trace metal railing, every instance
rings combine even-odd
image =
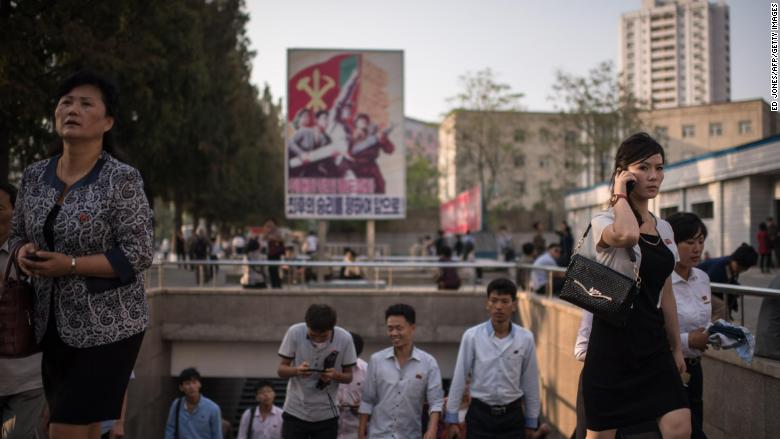
[[[517,278],[512,270],[518,270],[528,273],[524,278],[527,284],[518,286],[526,291],[530,291],[528,283],[532,271],[544,271],[547,276],[545,295],[551,299],[555,293],[553,289],[555,276],[562,277],[566,271],[566,267],[548,266],[540,266],[524,263],[503,262],[492,260],[479,260],[472,262],[457,261],[441,262],[431,257],[414,257],[392,256],[369,261],[348,262],[341,260],[320,261],[316,260],[256,260],[252,261],[238,260],[191,260],[170,262],[156,261],[149,270],[157,270],[157,287],[161,289],[165,288],[165,268],[192,266],[199,272],[197,287],[205,287],[205,270],[209,267],[294,267],[314,270],[347,267],[357,267],[371,272],[371,276],[366,276],[365,281],[370,277],[373,281],[368,284],[377,288],[393,289],[395,276],[398,272],[421,271],[443,268],[455,268],[493,270],[507,270],[513,278]],[[711,283],[711,292],[739,296],[740,321],[744,324],[744,297],[774,298],[780,299],[780,290],[776,289],[717,283]],[[473,276],[472,288],[476,290],[478,283],[477,276]],[[211,286],[217,286],[217,277],[213,275]],[[305,280],[299,285],[305,290],[308,284]],[[726,305],[724,318],[728,319],[729,309]],[[147,288],[150,287],[147,275]],[[723,296],[726,303],[728,296]]]
[[[465,262],[459,261],[445,262],[433,261],[428,257],[413,258],[399,257],[390,257],[386,259],[377,259],[373,261],[363,261],[349,262],[341,260],[320,261],[316,260],[255,260],[251,261],[239,260],[188,260],[171,262],[167,261],[155,261],[150,269],[157,272],[157,288],[165,288],[165,268],[194,267],[198,274],[197,286],[202,287],[206,285],[204,281],[206,270],[211,267],[294,267],[306,269],[322,269],[348,267],[355,267],[371,271],[375,287],[381,285],[380,280],[385,281],[386,288],[393,288],[394,274],[400,271],[415,271],[445,268],[490,269],[508,270],[517,268],[518,264],[486,260],[480,260],[473,262]],[[217,283],[216,276],[212,276],[211,285],[216,287]],[[304,282],[300,285],[305,289],[308,283]],[[147,288],[151,286],[147,275]],[[475,278],[474,287],[478,284]]]

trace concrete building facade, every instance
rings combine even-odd
[[[761,99],[753,99],[741,101],[653,110],[640,113],[640,118],[648,131],[656,136],[666,149],[667,161],[673,163],[706,153],[725,149],[766,138],[780,133],[780,115],[770,111],[769,105]]]
[[[439,197],[441,201],[451,200],[459,193],[479,184],[480,160],[484,172],[497,175],[491,187],[483,188],[483,193],[491,191],[492,201],[486,207],[490,209],[497,208],[534,210],[544,206],[549,210],[561,209],[560,203],[555,203],[556,196],[560,198],[564,189],[571,186],[575,174],[572,170],[575,163],[575,155],[567,153],[567,138],[561,127],[562,116],[557,113],[504,111],[496,112],[456,111],[448,115],[439,127]],[[490,158],[479,158],[479,144],[487,145],[488,154],[493,154]]]
[[[426,158],[431,164],[436,165],[438,161],[439,138],[438,140],[439,130],[437,124],[406,117],[404,121],[404,144],[406,149],[407,157],[421,156]]]
[[[758,225],[770,216],[777,218],[780,213],[780,134],[759,141],[677,162],[666,167],[660,194],[650,202],[650,211],[663,218],[677,211],[694,212],[700,216],[708,229],[709,235],[705,243],[705,250],[712,257],[727,255],[743,242],[758,246],[755,237]],[[565,198],[567,218],[577,236],[583,233],[593,215],[605,208],[610,195],[608,184],[601,184],[570,193]],[[588,241],[584,246],[587,253],[593,253],[592,242]]]
[[[723,0],[716,4],[703,0],[643,0],[640,10],[623,14],[619,24],[618,70],[628,89],[651,108],[666,108],[729,101],[731,93],[730,84],[730,44],[729,9]]]

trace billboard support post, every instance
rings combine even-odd
[[[328,224],[327,220],[317,220],[317,233],[318,243],[316,257],[319,260],[326,260],[327,256],[328,256],[325,251],[326,245],[326,240]],[[316,270],[318,282],[323,282],[326,270],[325,266]]]
[[[366,224],[367,249],[367,256],[369,260],[375,260],[375,220],[368,220]]]

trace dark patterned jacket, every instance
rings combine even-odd
[[[43,231],[45,221],[65,186],[55,174],[59,155],[33,164],[24,171],[14,213],[10,240],[12,244],[21,240],[32,242],[40,249],[57,252],[78,257],[104,253],[119,278],[110,279],[68,275],[56,278],[32,278],[36,294],[35,315],[35,330],[38,341],[42,340],[46,330],[53,290],[57,298],[54,303],[55,315],[60,338],[70,346],[82,348],[112,343],[142,332],[148,325],[148,308],[144,288],[144,271],[150,266],[153,256],[152,213],[143,189],[143,180],[136,169],[103,152],[92,171],[72,186],[63,200],[61,210],[54,224],[54,249],[48,248]]]

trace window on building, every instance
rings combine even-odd
[[[543,127],[539,129],[539,138],[542,143],[548,143],[551,141],[552,135],[549,129]]]
[[[691,211],[702,219],[710,219],[714,218],[714,206],[712,201],[693,203],[691,206]]]
[[[660,139],[667,139],[668,137],[668,127],[664,126],[656,126],[654,130],[655,134],[656,137]]]
[[[519,181],[515,182],[515,190],[521,195],[525,195],[526,193],[526,185],[525,181]]]
[[[665,207],[660,209],[661,218],[666,219],[670,216],[678,212],[679,210],[678,206],[668,206],[670,207]]]
[[[695,126],[693,125],[683,125],[682,128],[682,137],[685,138],[691,138],[695,136]]]
[[[709,123],[709,131],[710,137],[718,137],[722,135],[723,134],[722,125],[720,122]]]
[[[740,135],[753,133],[752,132],[752,121],[748,120],[743,120],[745,121],[739,121],[738,124],[739,133]]]
[[[514,162],[514,166],[520,168],[518,167],[523,167],[525,164],[525,155],[521,153],[520,153],[516,155],[515,155],[513,160]]]
[[[521,143],[525,141],[526,137],[526,133],[524,129],[519,128],[514,130],[514,140],[515,142],[519,142]]]
[[[566,131],[564,135],[564,142],[565,146],[572,146],[576,145],[577,139],[577,133],[573,131]]]

